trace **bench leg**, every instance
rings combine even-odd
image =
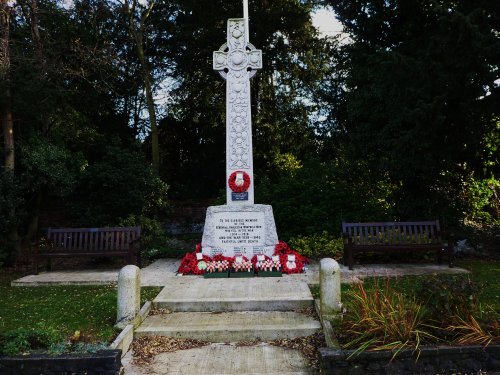
[[[348,250],[348,260],[349,270],[353,270],[353,250],[354,249],[350,248]]]
[[[454,242],[453,237],[450,237],[448,241],[447,251],[449,266],[450,268],[454,267],[454,262],[453,264],[454,258]]]
[[[140,250],[139,250],[136,255],[137,265],[140,268],[142,268],[142,260]]]
[[[49,256],[47,259],[47,271],[51,271],[52,269],[52,264],[51,259]]]
[[[34,259],[34,274],[37,275],[38,275],[39,271],[38,272],[39,266],[39,261],[38,256],[35,256]]]
[[[442,264],[443,256],[444,249],[439,249],[437,252],[437,260],[439,265],[441,265]]]

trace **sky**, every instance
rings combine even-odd
[[[325,7],[316,11],[312,14],[312,18],[313,24],[318,30],[322,36],[334,36],[338,34],[343,32],[343,27],[341,23],[335,17],[335,15],[331,9]]]

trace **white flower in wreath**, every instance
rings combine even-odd
[[[241,172],[237,173],[236,172],[235,185],[238,186],[243,186],[244,182],[244,180],[243,173]]]

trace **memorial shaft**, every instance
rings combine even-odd
[[[254,204],[254,185],[253,162],[251,108],[250,80],[255,74],[257,70],[262,68],[262,52],[248,42],[247,29],[245,19],[229,19],[227,29],[227,42],[219,50],[214,52],[213,61],[213,67],[226,81],[226,192],[228,205],[237,205]]]

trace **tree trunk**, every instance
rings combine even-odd
[[[159,143],[157,122],[156,118],[155,107],[152,90],[151,80],[148,68],[143,68],[144,83],[145,87],[147,105],[150,119],[151,131],[152,153],[152,165],[154,170],[159,173],[160,162],[159,149]]]
[[[0,120],[2,124],[2,130],[4,141],[4,167],[6,171],[10,173],[11,178],[14,178],[15,166],[14,139],[14,131],[11,107],[10,76],[10,51],[9,47],[10,39],[10,19],[11,9],[6,0],[0,0],[0,82],[2,93],[0,97]],[[13,255],[20,256],[20,243],[16,225],[12,225],[8,230],[8,240],[13,245],[14,249]],[[16,213],[14,208],[9,213],[10,217],[14,218]]]
[[[43,83],[44,81],[48,79],[48,68],[44,53],[42,40],[40,34],[40,28],[38,16],[39,11],[38,10],[37,0],[28,1],[24,0],[19,2],[21,6],[23,13],[27,23],[30,27],[34,49],[34,55],[38,71],[39,81]],[[46,110],[41,113],[42,132],[44,135],[48,133],[49,129],[49,117]]]
[[[3,96],[0,101],[0,112],[4,142],[4,166],[7,171],[14,172],[15,165],[14,142],[14,135],[13,122],[10,104],[11,99],[10,90],[10,52],[9,48],[10,36],[10,15],[11,9],[6,0],[0,0],[0,79],[2,83]]]
[[[124,5],[129,17],[129,33],[135,43],[138,58],[141,65],[141,74],[144,82],[144,86],[146,94],[146,102],[150,120],[151,132],[152,154],[152,166],[156,173],[159,173],[160,161],[159,149],[158,130],[152,86],[152,78],[151,71],[144,49],[144,39],[145,21],[149,16],[157,0],[150,0],[146,11],[143,12],[138,20],[135,19],[138,2],[138,0],[132,0],[132,6],[130,7],[128,0],[124,0]]]
[[[138,56],[141,65],[141,69],[146,93],[146,103],[150,120],[151,132],[152,154],[152,165],[154,170],[159,173],[160,158],[159,155],[159,145],[157,121],[155,110],[155,106],[152,89],[152,83],[151,74],[148,63],[145,56],[143,45],[143,39],[141,31],[136,31],[136,44]]]

